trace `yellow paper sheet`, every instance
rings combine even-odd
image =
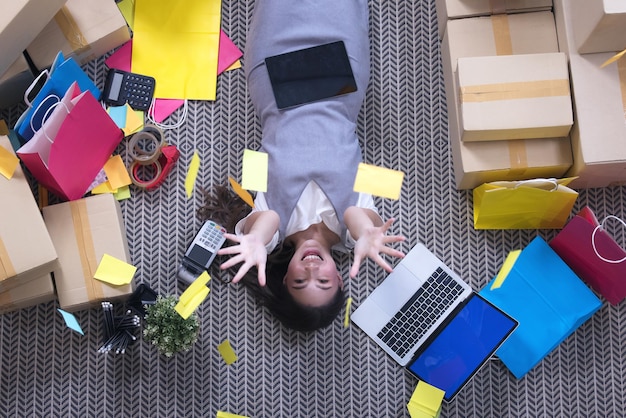
[[[521,254],[521,250],[514,250],[509,253],[506,258],[501,268],[493,282],[490,288],[492,290],[499,288],[503,283],[506,278],[510,272],[520,254]]]
[[[4,148],[5,147],[0,146],[0,173],[8,179],[11,179],[16,169],[19,164],[19,159],[13,154],[9,151]]]
[[[234,414],[222,411],[217,411],[216,418],[249,418],[249,417],[241,415]]]
[[[196,180],[199,171],[201,160],[196,150],[193,155],[188,168],[187,175],[185,181],[185,188],[187,197],[191,198]]]
[[[114,190],[124,186],[130,185],[132,182],[125,165],[120,155],[116,155],[111,157],[110,157],[104,166],[104,170],[111,188]]]
[[[254,201],[252,195],[238,184],[236,180],[235,180],[231,177],[229,177],[229,181],[234,192],[245,202],[254,209]]]
[[[394,170],[363,163],[360,163],[358,169],[354,185],[354,191],[396,200],[399,198],[404,175],[403,171]]]
[[[94,278],[113,285],[125,285],[130,283],[137,269],[135,266],[134,266],[107,254],[104,254],[94,275]]]
[[[156,80],[154,96],[160,98],[206,100],[215,100],[217,75],[218,54],[221,20],[221,0],[135,0],[134,26],[132,56],[132,72],[153,76]]]
[[[242,187],[247,190],[263,192],[267,192],[268,166],[268,154],[263,152],[253,151],[245,148],[243,156],[242,169]]]
[[[237,356],[228,340],[226,340],[217,346],[218,350],[227,365],[234,363],[238,359]]]

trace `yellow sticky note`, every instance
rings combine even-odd
[[[135,0],[132,58],[132,72],[153,76],[156,80],[154,97],[167,99],[215,100],[217,76],[219,43],[221,22],[221,0]]]
[[[217,411],[216,418],[250,418],[247,416],[239,415],[226,412],[222,411]]]
[[[132,280],[137,268],[134,266],[107,254],[104,254],[94,275],[94,278],[113,285],[122,285],[129,284]]]
[[[143,128],[144,124],[144,113],[141,111],[132,109],[129,105],[126,104],[126,123],[123,131],[126,136],[138,131]]]
[[[403,171],[394,170],[363,163],[360,162],[354,184],[354,191],[371,194],[373,195],[396,200],[399,198],[404,175]]]
[[[242,187],[247,190],[263,192],[267,192],[268,166],[268,154],[266,153],[247,149],[244,150],[242,166]]]
[[[187,303],[183,303],[180,301],[176,304],[175,309],[183,319],[188,319],[189,317],[206,298],[210,291],[209,287],[202,286],[197,292],[193,293],[189,293],[186,298]]]
[[[185,187],[187,196],[189,199],[192,195],[196,179],[199,172],[200,165],[201,163],[200,158],[196,150],[193,155],[188,168],[187,175],[185,181]]]
[[[241,68],[242,64],[241,65],[241,60],[238,60],[236,61],[224,70],[225,71],[230,71],[236,69]]]
[[[625,54],[626,56],[626,49],[616,54],[604,62],[601,66],[601,68],[602,68],[612,63],[617,61],[623,57]]]
[[[199,293],[206,285],[210,279],[210,276],[207,271],[204,271],[199,277],[195,279],[193,283],[184,291],[179,300],[180,303],[185,304],[189,304],[189,303],[197,293]]]
[[[229,181],[234,192],[245,202],[254,209],[254,201],[252,196],[249,192],[244,189],[231,177],[229,177]]]
[[[490,288],[492,290],[499,288],[501,286],[513,267],[517,259],[521,253],[521,250],[514,250],[509,253],[506,258],[501,268],[493,282]]]
[[[104,170],[111,188],[111,189],[115,190],[121,187],[126,186],[131,184],[132,182],[125,165],[120,155],[116,155],[111,157],[110,157],[103,167]]]
[[[113,193],[116,200],[120,201],[122,200],[131,198],[130,186],[125,186],[120,188],[119,188]]]
[[[101,183],[92,189],[91,192],[93,194],[117,193],[117,189],[113,189],[109,181],[104,181],[106,182]]]
[[[352,297],[348,297],[346,303],[345,311],[344,324],[344,328],[346,328],[349,326],[350,316],[350,310],[352,301]]]
[[[420,418],[424,417],[434,418],[438,416],[441,409],[441,406],[445,392],[437,387],[430,385],[423,381],[419,381],[407,405],[407,408],[412,418]]]
[[[4,148],[5,147],[0,146],[0,173],[8,179],[11,179],[16,169],[19,164],[19,159],[12,153]]]
[[[222,356],[227,365],[229,365],[233,363],[237,360],[237,356],[228,340],[225,340],[217,346],[217,348],[219,352]]]

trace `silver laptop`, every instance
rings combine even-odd
[[[417,350],[437,330],[462,302],[472,295],[472,288],[465,282],[422,244],[418,243],[400,262],[383,282],[379,285],[351,315],[351,320],[383,348],[400,365],[405,366],[412,360]]]

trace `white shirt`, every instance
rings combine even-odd
[[[341,238],[341,243],[332,247],[335,250],[346,252],[355,246],[355,242],[348,231],[345,237],[341,237],[341,231],[342,229],[334,209],[328,198],[316,182],[312,181],[307,185],[299,199],[287,225],[285,236],[289,236],[297,232],[305,230],[311,225],[323,222],[327,227]],[[360,193],[355,206],[369,209],[378,214],[378,210],[374,204],[373,197],[369,194]],[[256,194],[254,203],[255,207],[249,215],[255,212],[269,210],[264,194],[260,192]],[[277,230],[270,242],[266,245],[266,249],[269,254],[275,249],[279,242],[279,234]],[[247,217],[239,221],[235,228],[236,235],[243,235],[243,228],[247,219]]]

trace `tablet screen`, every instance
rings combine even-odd
[[[282,109],[356,91],[357,87],[343,40],[300,50],[265,58],[265,62],[278,109]]]
[[[449,402],[458,392],[493,354],[517,326],[517,322],[492,304],[477,294],[473,294],[470,300],[454,317],[434,339],[418,352],[417,356],[407,368],[421,380],[440,389],[445,392],[444,399]]]

